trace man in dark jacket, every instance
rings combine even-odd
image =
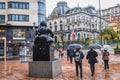
[[[74,52],[74,49],[72,48],[68,48],[67,51],[67,59],[68,61],[70,57],[70,64],[72,64]]]
[[[95,70],[95,63],[97,63],[98,62],[96,58],[98,55],[96,51],[91,48],[90,51],[88,51],[86,58],[87,60],[88,58],[88,63],[90,64],[91,74],[92,72],[91,76],[94,76]]]

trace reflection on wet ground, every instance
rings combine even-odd
[[[73,63],[74,64],[69,64],[69,60],[68,62],[66,58],[62,58],[61,61],[62,59],[62,74],[53,79],[39,78],[33,78],[28,76],[28,64],[29,63],[25,62],[24,63],[18,60],[9,61],[5,62],[4,61],[0,61],[0,80],[120,80],[120,55],[110,55],[110,59],[109,63],[110,65],[110,69],[108,70],[104,70],[101,58],[101,56],[98,57],[99,63],[96,64],[96,68],[95,75],[96,76],[92,77],[91,76],[89,65],[86,59],[84,57],[83,64],[83,79],[82,79],[78,77],[76,77],[75,70],[75,64]]]

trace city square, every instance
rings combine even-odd
[[[84,57],[83,64],[83,78],[81,79],[80,77],[76,77],[75,68],[75,64],[70,64],[66,57],[59,59],[62,61],[62,73],[58,76],[52,79],[48,78],[41,78],[29,77],[28,72],[29,72],[28,69],[28,62],[24,61],[16,60],[12,60],[6,61],[6,64],[4,61],[0,61],[0,68],[1,66],[0,71],[0,80],[119,80],[120,78],[119,73],[120,75],[120,58],[119,60],[120,55],[118,54],[119,55],[115,54],[117,55],[110,55],[110,59],[109,63],[110,65],[110,69],[108,70],[104,70],[103,64],[102,62],[101,55],[99,55],[98,60],[99,61],[95,66],[96,70],[95,71],[95,76],[92,77],[90,74],[90,68],[87,60]],[[57,51],[56,54],[58,55]]]
[[[0,68],[0,80],[120,80],[120,75],[119,77],[120,71],[120,4],[118,0],[111,0],[107,1],[101,0],[83,0],[85,1],[79,0],[74,1],[72,0],[0,0]]]

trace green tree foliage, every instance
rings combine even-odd
[[[113,39],[117,38],[117,34],[114,30],[113,28],[107,27],[104,29],[103,28],[102,34],[103,38],[108,40],[109,39]]]

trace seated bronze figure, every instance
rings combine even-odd
[[[50,52],[50,50],[51,52],[50,47],[54,41],[53,38],[53,31],[52,33],[51,29],[47,28],[47,26],[45,22],[41,22],[40,24],[40,28],[39,26],[38,30],[36,30],[36,36],[34,41],[33,52],[33,61],[50,61],[51,59],[51,57],[50,54],[51,56]]]

